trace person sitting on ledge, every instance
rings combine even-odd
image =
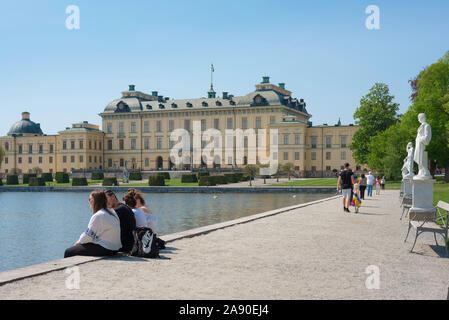
[[[120,222],[119,218],[114,210],[107,207],[107,198],[105,192],[101,191],[92,191],[89,197],[90,206],[93,210],[93,214],[89,222],[87,230],[83,233],[75,244],[75,245],[65,250],[64,257],[65,258],[73,256],[110,256],[115,255],[122,246],[120,235]]]
[[[146,221],[146,226],[152,229],[154,231],[153,232],[157,233],[156,227],[157,221],[156,217],[154,215],[151,210],[146,205],[146,203],[143,197],[143,194],[139,192],[134,189],[128,189],[128,193],[133,196],[136,201],[136,205],[134,209],[133,210],[134,212],[139,210],[139,209],[145,213]]]

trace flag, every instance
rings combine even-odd
[[[214,72],[214,67],[212,63],[211,66],[211,71]]]

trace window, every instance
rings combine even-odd
[[[331,152],[326,152],[326,160],[331,160]]]
[[[75,141],[71,141],[71,148],[72,150],[75,149]]]
[[[75,161],[75,156],[71,156],[71,163],[74,163]]]
[[[18,159],[18,163],[21,164],[22,163],[22,159],[20,156]]]
[[[162,139],[163,138],[159,137],[157,139],[157,147],[158,151],[160,149],[162,149]]]
[[[233,129],[233,119],[231,118],[227,118],[227,129]]]
[[[149,167],[149,158],[145,158],[145,167]]]
[[[149,148],[150,143],[150,139],[149,138],[145,138],[144,141],[144,146],[145,150],[148,150]]]
[[[5,164],[8,164],[8,157],[5,157],[4,160],[5,160]]]
[[[277,160],[278,158],[278,153],[277,152],[273,152],[273,160]]]
[[[172,149],[174,145],[175,141],[169,140],[169,149]]]
[[[219,119],[214,119],[214,128],[218,130],[219,128]]]
[[[228,148],[232,148],[233,146],[233,137],[231,136],[227,136],[227,146]]]
[[[347,136],[342,136],[340,137],[341,141],[341,147],[344,148],[347,146]]]
[[[80,155],[79,158],[79,162],[82,163],[83,163],[83,159],[84,160],[82,155]]]
[[[270,124],[272,124],[276,122],[276,117],[274,116],[270,116]]]
[[[316,160],[316,152],[312,152],[311,155],[311,160]]]
[[[88,146],[89,144],[89,150],[93,149],[92,148],[92,141],[89,140]]]
[[[169,130],[171,133],[174,129],[174,120],[169,120]]]
[[[289,139],[288,135],[284,135],[284,145],[288,145],[288,137]]]
[[[201,131],[205,131],[206,129],[206,120],[205,119],[201,119]]]
[[[97,150],[97,141],[94,141],[94,150]]]
[[[63,163],[66,163],[67,161],[67,157],[65,156],[63,156]]]
[[[54,145],[52,144],[49,145],[50,149],[49,147],[49,152],[52,153],[54,152]]]
[[[311,137],[311,148],[317,148],[317,137],[315,136],[313,137]]]
[[[42,164],[42,157],[39,157],[38,159],[38,163]]]
[[[332,146],[332,136],[326,136],[326,148],[331,148]]]
[[[312,166],[311,168],[312,172],[316,172],[316,166]]]
[[[184,122],[184,129],[188,131],[190,131],[190,119],[185,119]]]
[[[5,150],[8,151],[9,151],[9,143],[7,142],[5,142]]]
[[[331,171],[331,166],[326,166],[326,171]]]
[[[119,141],[119,150],[124,150],[124,141],[125,140],[121,139]]]
[[[136,139],[131,139],[131,149],[134,150],[136,149]]]
[[[347,152],[343,151],[341,153],[341,160],[346,160],[346,153]]]
[[[51,155],[49,158],[49,162],[50,164],[53,163],[53,158]]]
[[[228,163],[226,164],[231,165],[232,165],[232,158],[230,155],[228,158]]]
[[[299,152],[295,152],[295,160],[300,160],[300,156]]]
[[[257,129],[261,129],[262,125],[261,127],[261,119],[260,117],[256,117],[256,127]]]
[[[131,122],[131,133],[136,133],[136,122]]]
[[[110,134],[112,133],[112,123],[107,123],[107,133]]]
[[[242,129],[247,129],[247,119],[248,118],[244,117],[242,119]]]
[[[89,163],[92,163],[92,156],[89,156]]]
[[[102,142],[99,142],[99,150],[102,150]]]
[[[84,145],[83,147],[83,140],[80,140],[79,143],[79,149],[83,149]]]
[[[94,157],[94,163],[98,162],[97,161],[97,157],[95,155]]]
[[[149,125],[149,121],[145,121],[144,124],[144,132],[148,133],[150,130]]]
[[[119,122],[119,133],[122,134],[124,133],[124,123],[123,122]]]
[[[28,159],[28,163],[31,164],[32,162],[32,157],[29,157]]]
[[[284,152],[283,157],[284,155],[284,160],[288,160],[288,152]]]
[[[158,120],[157,123],[157,127],[156,125],[157,131],[157,132],[161,132],[162,130],[161,120]]]
[[[248,147],[248,137],[246,136],[242,137],[244,138],[243,141],[243,145],[245,148]]]
[[[39,154],[41,154],[43,153],[43,144],[39,144],[39,152],[38,150]]]
[[[112,150],[112,140],[109,140],[107,141],[108,145],[108,150]]]
[[[277,135],[273,135],[273,145],[277,145],[278,143],[278,136]]]
[[[295,135],[295,144],[298,145],[300,144],[300,136],[299,135]]]
[[[120,159],[120,167],[123,167],[124,165],[124,159]]]
[[[112,167],[113,166],[112,161],[112,159],[108,159],[108,167]]]
[[[18,147],[18,153],[21,154],[22,154],[23,150],[22,151],[23,147],[22,144],[19,144]]]
[[[29,148],[28,153],[31,154],[33,153],[33,145],[31,144],[29,144],[28,148],[29,146],[28,150]]]

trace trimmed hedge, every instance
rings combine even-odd
[[[169,180],[170,180],[170,176],[169,172],[161,172],[156,175],[161,176],[165,177],[163,178]]]
[[[105,173],[96,171],[92,172],[91,176],[91,180],[103,180],[104,178],[104,174]]]
[[[199,171],[198,174],[198,179],[202,177],[203,176],[210,176],[210,173],[207,171]]]
[[[129,176],[129,180],[142,180],[142,177],[141,172],[130,172]]]
[[[18,175],[8,175],[7,177],[6,184],[9,185],[17,185],[19,184]]]
[[[119,186],[119,184],[116,177],[106,177],[103,179],[102,186]]]
[[[223,184],[227,184],[227,181],[224,175],[213,175],[215,176],[211,176],[211,177],[216,184],[219,185]]]
[[[224,174],[225,180],[226,178],[227,183],[235,183],[239,182],[238,179],[238,177],[234,174]]]
[[[0,186],[3,186],[3,183],[1,177],[0,180]]]
[[[194,183],[198,182],[198,179],[196,175],[194,174],[184,174],[183,176],[182,174],[181,182],[184,183]]]
[[[31,177],[29,177],[29,186],[45,186],[46,184],[43,178]]]
[[[45,182],[52,182],[53,180],[53,178],[52,173],[43,173],[42,172],[41,177]]]
[[[69,183],[69,174],[64,172],[56,172],[55,179],[57,183]]]
[[[211,176],[201,176],[199,182],[199,186],[214,186],[216,185],[216,181],[215,177]]]
[[[163,175],[157,175],[155,176],[150,176],[149,179],[149,186],[165,186],[165,180]]]
[[[30,174],[23,174],[23,182],[21,183],[25,184],[29,184],[29,179],[32,177],[36,177],[38,176],[34,173]]]
[[[75,178],[75,176],[72,180],[72,186],[86,186],[88,185],[87,178],[83,177],[79,178]]]

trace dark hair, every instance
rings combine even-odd
[[[361,176],[361,178],[365,178],[365,174],[362,173]]]
[[[128,189],[128,192],[130,192],[134,194],[134,197],[137,203],[137,200],[140,200],[141,204],[144,205],[145,205],[145,201],[143,197],[143,195],[140,191],[139,193],[136,189]]]
[[[104,209],[108,214],[113,215],[109,210],[107,207],[107,199],[105,191],[97,190],[91,192],[90,195],[93,199],[93,212],[94,214],[99,211],[99,210]]]
[[[125,194],[123,199],[125,202],[125,204],[131,208],[135,208],[136,207],[135,190],[136,189],[129,189],[127,193]]]

